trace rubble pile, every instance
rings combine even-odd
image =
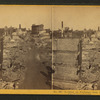
[[[16,82],[20,82],[19,83],[23,81],[25,76],[26,75],[24,75],[27,68],[25,66],[26,54],[30,51],[34,44],[35,43],[31,41],[32,39],[28,36],[24,37],[23,39],[19,36],[17,35],[16,37],[18,38],[13,38],[15,37],[11,38],[10,36],[5,36],[4,39],[4,45],[3,56],[2,71],[2,78],[4,82],[7,82],[7,85],[10,81],[13,85],[13,83],[15,84]]]
[[[35,46],[38,48],[39,52],[38,52],[42,63],[46,65],[44,66],[50,66],[51,68],[52,64],[52,44],[51,39],[45,40],[47,39],[37,39],[39,38],[35,39]]]
[[[95,83],[87,83],[83,82],[80,80],[79,80],[76,85],[76,90],[97,90],[97,84]]]
[[[40,37],[36,38],[32,37],[31,34],[26,34],[25,36],[17,35],[17,34],[13,36],[13,38],[10,37],[12,36],[6,35],[8,36],[4,36],[3,45],[4,45],[3,54],[2,72],[2,81],[0,81],[0,84],[5,84],[3,85],[5,86],[1,85],[2,87],[0,88],[9,89],[7,88],[12,89],[17,89],[19,84],[20,84],[24,81],[25,77],[25,73],[27,69],[26,64],[27,56],[31,49],[34,50],[34,47],[38,52],[39,50],[37,57],[38,60],[41,61],[41,62],[44,66],[45,67],[47,68],[49,74],[48,66],[49,67],[53,66],[52,65],[52,46],[51,39],[46,40],[45,38],[44,40],[39,38]]]
[[[11,82],[3,81],[1,78],[0,83],[0,89],[18,89],[18,82]]]
[[[98,83],[98,82],[100,79],[100,58],[99,60],[100,56],[100,40],[97,39],[99,38],[94,38],[96,39],[92,38],[91,40],[88,38],[84,38],[82,44],[82,62],[81,71],[82,69],[81,76],[81,80],[86,83],[91,83],[89,84],[94,83]]]

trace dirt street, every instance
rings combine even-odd
[[[47,77],[40,73],[42,72],[47,74],[48,73],[46,68],[45,67],[40,61],[39,54],[39,50],[34,47],[34,48],[31,49],[27,54],[25,60],[26,60],[26,64],[25,65],[27,66],[25,66],[27,69],[25,74],[25,78],[23,83],[20,84],[19,89],[50,89],[50,86],[46,84],[47,78]]]

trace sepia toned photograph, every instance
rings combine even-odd
[[[52,47],[53,53],[53,68],[55,71],[55,73],[53,75],[53,88],[55,89],[74,90],[100,90],[100,19],[99,21],[100,15],[100,7],[87,7],[82,6],[72,7],[65,6],[61,7],[60,6],[58,7],[54,7],[53,12],[53,49]]]
[[[11,89],[15,90],[22,89],[27,90],[25,89],[36,90],[91,90],[100,90],[100,18],[100,6],[90,6],[57,6],[53,5],[53,6],[46,5],[42,6],[36,5],[0,5],[0,62],[0,89],[7,89],[11,90]]]
[[[51,32],[51,7],[39,6],[16,6],[12,5],[14,6],[0,6],[0,14],[1,12],[0,21],[0,68],[0,88],[3,89],[51,89],[51,81],[52,61],[52,51]]]

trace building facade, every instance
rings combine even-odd
[[[33,24],[32,27],[32,34],[40,34],[38,33],[44,29],[44,25],[42,23],[41,25],[37,25]]]

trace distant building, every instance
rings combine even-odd
[[[21,24],[19,24],[19,29],[21,29]]]
[[[100,27],[98,27],[98,29],[95,34],[97,38],[100,38]]]
[[[0,31],[0,32],[3,31],[3,34],[6,35],[10,35],[12,38],[12,33],[17,31],[17,28],[15,28],[11,26],[9,27],[5,26],[5,28]]]
[[[8,35],[8,28],[9,27],[5,26],[4,31],[5,35]]]
[[[14,41],[19,40],[19,36],[18,36],[17,32],[13,32],[12,35],[12,40]]]
[[[33,24],[32,27],[32,34],[39,34],[40,31],[43,31],[44,27],[44,25],[43,24],[39,25],[37,25]]]
[[[21,24],[19,24],[19,28],[17,30],[17,34],[20,35],[25,35],[27,33],[26,28],[21,28]]]
[[[4,29],[1,29],[0,27],[0,65],[2,64],[3,60],[3,37]],[[1,66],[0,67],[1,69]]]
[[[0,28],[0,37],[4,35],[4,28]]]
[[[44,31],[40,31],[39,34],[40,38],[43,39],[50,39],[50,35],[48,31],[47,33],[46,30],[42,30]]]
[[[58,30],[54,30],[53,33],[53,38],[61,38],[61,30],[60,29]]]

